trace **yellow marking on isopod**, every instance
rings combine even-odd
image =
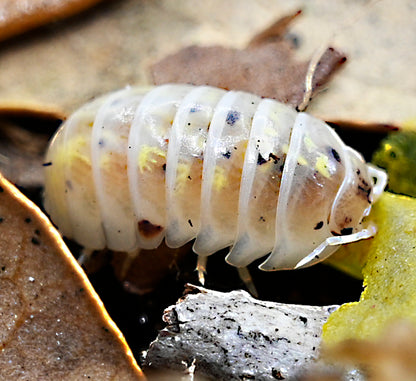
[[[310,137],[311,136],[305,136],[304,139],[304,143],[306,148],[309,153],[315,150],[317,146],[316,145]]]
[[[82,135],[75,138],[73,138],[67,143],[67,147],[68,151],[76,150],[80,148],[84,148],[87,144],[87,139],[83,136]],[[88,142],[89,144],[89,141]]]
[[[186,181],[189,180],[189,176],[191,168],[191,165],[187,163],[178,163],[177,169],[175,190],[179,193],[183,192],[183,191],[186,187]]]
[[[329,160],[328,156],[321,154],[320,155],[316,160],[315,169],[323,176],[327,178],[331,177],[330,176],[330,173],[328,169]]]
[[[71,139],[67,144],[66,150],[56,150],[56,153],[52,160],[54,163],[54,165],[65,165],[65,163],[71,163],[79,161],[86,165],[90,166],[91,164],[89,157],[89,151],[86,151],[87,142],[86,138],[82,136],[78,136],[78,137]]]
[[[220,191],[227,186],[227,179],[226,172],[224,168],[216,165],[215,169],[213,181],[213,187],[216,191]]]
[[[159,161],[153,156],[158,156],[162,158],[166,159],[166,152],[161,149],[158,147],[153,146],[149,146],[145,145],[147,146],[143,146],[140,152],[138,160],[138,164],[139,168],[142,173],[146,170],[151,171],[152,169],[152,164],[155,164]]]
[[[308,161],[302,156],[298,156],[297,161],[299,165],[307,166],[308,165]]]

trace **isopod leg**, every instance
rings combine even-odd
[[[208,257],[206,256],[198,255],[197,260],[196,270],[198,274],[198,279],[201,285],[204,285],[205,283],[206,268]]]
[[[252,277],[247,267],[239,267],[237,268],[240,279],[244,282],[244,283],[247,289],[252,296],[258,298],[258,296],[259,296]]]
[[[83,248],[77,260],[78,264],[81,266],[88,262],[91,257],[94,250],[90,249]]]
[[[239,276],[252,296],[258,297],[258,293],[253,280],[249,271],[247,267],[238,267],[237,269]],[[198,279],[201,285],[205,285],[205,277],[207,273],[206,267],[208,259],[208,256],[198,255],[196,270],[198,274]]]
[[[141,249],[139,248],[135,249],[126,253],[127,254],[122,264],[121,269],[121,279],[125,279],[128,272],[134,261],[138,256],[140,253]]]

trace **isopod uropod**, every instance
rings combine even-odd
[[[339,245],[375,235],[375,226],[362,220],[369,212],[372,204],[383,191],[386,181],[386,173],[365,162],[359,153],[344,144],[338,136],[326,123],[305,113],[299,113],[284,104],[240,91],[228,91],[207,86],[173,85],[154,87],[129,87],[94,100],[80,108],[60,128],[50,145],[46,158],[45,205],[46,209],[63,234],[90,249],[108,248],[119,251],[156,248],[164,238],[169,247],[178,247],[195,238],[194,251],[203,257],[226,247],[232,247],[226,259],[232,265],[242,267],[267,254],[271,253],[259,267],[264,270],[288,269],[311,265],[328,257]]]

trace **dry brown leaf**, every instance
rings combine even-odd
[[[102,0],[32,0],[28,2],[27,0],[2,0],[0,3],[0,41],[4,40],[12,36],[17,35],[44,24],[53,21],[73,15],[92,6]]]
[[[78,380],[82,379],[107,380],[137,380],[144,378],[121,334],[104,309],[102,304],[89,282],[78,266],[57,232],[38,208],[28,200],[4,178],[0,177],[0,333],[2,351],[0,357],[0,379],[9,380]]]
[[[168,56],[152,66],[151,70],[154,83],[158,85],[166,83],[191,83],[197,85],[210,85],[226,89],[241,90],[251,92],[263,97],[272,98],[296,107],[300,106],[304,101],[306,89],[305,81],[308,74],[313,73],[312,87],[310,97],[324,86],[332,75],[346,59],[345,55],[332,48],[328,48],[317,61],[316,66],[309,70],[309,63],[298,61],[295,57],[294,48],[290,42],[283,38],[290,23],[300,12],[296,12],[294,15],[284,17],[276,22],[270,27],[253,37],[247,48],[243,50],[215,46],[207,47],[192,46],[185,48],[174,54]]]

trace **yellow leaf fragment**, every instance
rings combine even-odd
[[[388,324],[397,319],[406,319],[416,324],[416,199],[392,194],[385,192],[381,198],[374,206],[372,216],[378,226],[378,233],[373,239],[367,242],[368,247],[367,262],[363,269],[364,284],[365,289],[361,296],[360,301],[343,305],[331,315],[324,327],[323,335],[324,343],[333,344],[346,339],[372,339],[378,337]]]
[[[121,333],[110,318],[85,275],[66,247],[59,234],[39,209],[6,180],[0,174],[0,342],[1,346],[0,359],[0,380],[78,380],[82,379],[107,380],[143,380],[143,376],[134,359]]]

